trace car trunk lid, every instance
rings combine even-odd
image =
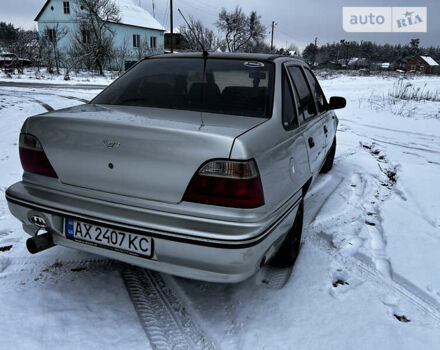
[[[198,112],[140,107],[94,105],[88,104],[29,118],[22,131],[38,137],[50,162],[58,175],[60,181],[65,184],[132,197],[176,203],[180,201],[190,180],[196,171],[205,161],[215,158],[228,158],[235,138],[248,130],[265,121],[266,119],[213,114],[202,114]]]

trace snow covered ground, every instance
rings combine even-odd
[[[83,85],[87,85],[91,84],[96,85],[109,85],[117,76],[117,72],[105,72],[105,76],[93,75],[89,72],[79,72],[77,73],[73,71],[69,73],[70,80],[64,80],[64,69],[61,69],[61,73],[60,75],[48,73],[45,68],[41,68],[39,72],[34,68],[24,68],[23,73],[19,74],[16,69],[15,74],[8,74],[1,70],[0,71],[0,82],[11,82],[15,83],[19,82],[24,83],[35,83],[56,84],[75,85],[79,84]]]
[[[347,108],[336,112],[340,118],[337,153],[334,168],[330,173],[319,177],[305,201],[305,223],[302,251],[293,270],[266,268],[247,281],[236,285],[204,283],[151,273],[138,278],[151,289],[143,300],[158,314],[156,322],[151,314],[152,327],[159,325],[171,335],[171,322],[193,323],[217,349],[440,349],[440,279],[438,259],[440,248],[440,102],[389,101],[387,96],[398,78],[358,77],[339,76],[321,81],[327,96],[339,95],[347,98]],[[8,186],[21,178],[21,168],[17,153],[17,143],[20,126],[26,117],[53,108],[67,107],[92,98],[99,90],[25,88],[0,86],[0,335],[0,349],[78,349],[148,349],[150,345],[159,346],[161,338],[145,335],[121,276],[124,265],[59,246],[31,257],[25,249],[26,236],[18,223],[8,212],[4,192]],[[418,77],[410,81],[413,85],[440,92],[440,79],[436,77]],[[170,322],[161,310],[159,303],[168,304]]]

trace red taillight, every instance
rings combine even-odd
[[[20,134],[19,149],[20,158],[23,169],[28,172],[40,174],[52,177],[57,178],[57,174],[56,174],[45,153],[39,141],[35,136],[28,134]]]
[[[240,208],[257,208],[264,204],[263,192],[261,183],[256,164],[253,160],[247,161],[214,160],[203,166],[194,176],[189,185],[183,198],[184,201],[187,201],[220,206]]]

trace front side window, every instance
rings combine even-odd
[[[300,67],[296,66],[292,66],[287,68],[290,75],[298,96],[299,98],[299,103],[298,110],[300,115],[306,120],[316,115],[316,108],[314,99],[311,91],[304,75]]]
[[[64,1],[63,4],[64,14],[70,14],[70,3],[68,1]]]
[[[310,70],[306,68],[305,70],[304,70],[309,81],[312,91],[313,94],[317,103],[318,113],[320,113],[326,111],[325,107],[327,103],[326,100],[325,96],[315,76]]]
[[[133,47],[135,48],[139,48],[140,46],[140,35],[133,35]]]
[[[150,48],[153,49],[157,48],[157,42],[156,40],[157,38],[153,36],[151,37],[150,38]]]
[[[270,62],[250,61],[231,59],[207,59],[205,63],[203,58],[151,58],[141,62],[101,93],[92,103],[97,104],[123,105],[200,111],[204,112],[265,118],[270,118],[272,111],[272,104],[274,73],[274,64]]]

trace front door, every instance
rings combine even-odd
[[[321,117],[323,125],[323,131],[325,135],[326,139],[326,154],[330,149],[336,135],[336,122],[335,115],[333,111],[328,111],[325,107],[327,103],[325,96],[315,76],[310,69],[304,67],[304,71],[308,79],[310,87],[314,96],[316,103],[318,113]]]

